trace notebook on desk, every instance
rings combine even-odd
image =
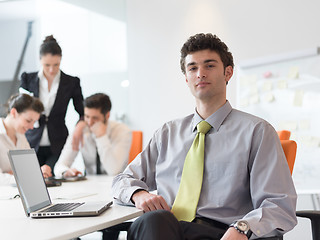
[[[11,165],[17,185],[23,205],[26,215],[35,218],[62,217],[91,216],[97,216],[103,212],[112,205],[112,201],[98,202],[61,203],[55,204],[52,203],[46,186],[36,154],[33,148],[28,150],[10,150],[8,153]]]

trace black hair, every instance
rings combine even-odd
[[[44,107],[41,101],[37,98],[31,96],[27,94],[23,94],[19,93],[21,94],[17,94],[10,97],[7,104],[8,106],[8,111],[6,112],[10,113],[11,109],[14,108],[16,109],[18,113],[21,113],[26,111],[27,110],[32,110],[40,114],[44,111]]]
[[[105,115],[106,114],[111,110],[112,105],[109,96],[103,93],[97,93],[85,98],[84,103],[84,107],[91,108],[100,109],[101,113]]]
[[[46,36],[45,40],[43,42],[40,47],[40,57],[41,57],[47,54],[62,56],[62,52],[61,48],[54,37],[52,36],[54,35],[49,35],[51,36]]]
[[[233,57],[226,44],[219,39],[216,35],[212,35],[211,33],[203,34],[205,33],[200,33],[193,36],[192,36],[186,41],[181,49],[181,54],[180,63],[181,69],[184,75],[186,72],[185,63],[185,59],[187,55],[195,52],[208,49],[214,51],[219,54],[225,68],[228,66],[234,67]]]

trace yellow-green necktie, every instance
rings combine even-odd
[[[191,222],[195,218],[196,210],[198,203],[200,195],[203,180],[204,158],[205,134],[211,129],[211,125],[205,121],[201,121],[197,126],[198,132],[188,153],[186,157],[182,173],[181,180],[178,192],[172,208],[172,211],[178,220],[188,221]]]

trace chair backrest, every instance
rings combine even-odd
[[[133,161],[136,156],[142,151],[143,139],[143,135],[142,131],[132,131],[132,141],[131,148],[129,153],[129,157],[128,164]]]
[[[296,155],[297,145],[295,141],[291,140],[280,140],[281,142],[282,147],[286,157],[289,167],[291,174],[292,174],[295,161]]]
[[[287,130],[279,130],[281,131],[277,131],[278,135],[281,141],[282,140],[289,140],[290,138],[291,132]]]

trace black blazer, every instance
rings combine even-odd
[[[42,136],[45,124],[47,125],[48,133],[49,138],[52,152],[59,155],[66,141],[68,134],[68,130],[65,124],[65,117],[70,99],[73,99],[73,104],[81,119],[84,114],[83,97],[79,78],[67,75],[61,71],[60,83],[58,88],[56,98],[50,113],[49,116],[42,115],[39,120],[40,127],[26,131],[26,136],[29,142],[31,147],[38,150],[40,141]],[[39,97],[39,83],[38,72],[28,73],[23,72],[21,76],[21,87],[28,91],[33,93],[35,97]]]

